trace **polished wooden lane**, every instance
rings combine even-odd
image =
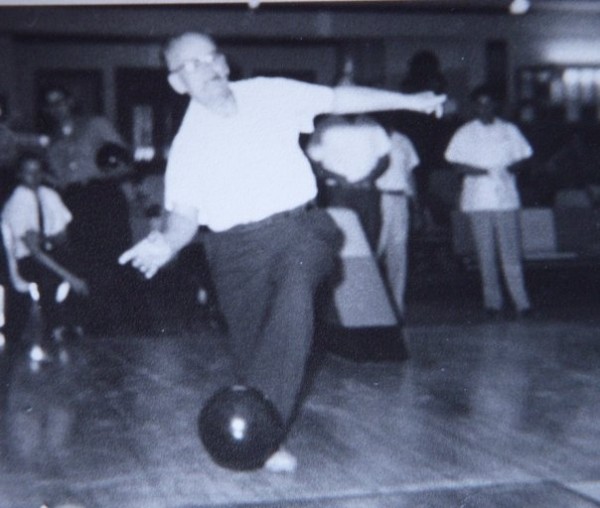
[[[86,338],[69,346],[70,360],[65,366],[56,362],[33,372],[23,351],[10,352],[2,358],[2,454],[0,475],[0,506],[14,508],[70,503],[89,508],[244,506],[281,507],[566,507],[600,506],[600,347],[596,325],[545,318],[526,322],[502,321],[442,325],[414,324],[405,330],[412,359],[402,364],[358,364],[326,354],[315,365],[313,384],[289,438],[289,448],[299,457],[300,467],[294,475],[276,475],[265,472],[236,473],[214,466],[202,448],[196,434],[196,418],[203,401],[220,385],[228,382],[228,366],[219,334],[209,329],[167,336]]]

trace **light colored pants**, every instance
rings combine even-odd
[[[408,197],[404,195],[395,195],[382,193],[380,202],[382,223],[377,250],[377,254],[384,266],[388,284],[398,311],[400,315],[404,315],[404,304],[407,275],[407,248],[409,224],[409,214]]]
[[[520,311],[530,308],[530,303],[525,287],[522,267],[520,233],[518,211],[483,211],[467,213],[476,249],[481,277],[484,305],[488,309],[500,310],[503,305],[502,289],[499,276],[497,259],[498,255],[500,264],[507,288],[516,310]]]

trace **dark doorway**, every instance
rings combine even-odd
[[[130,144],[135,149],[141,146],[154,148],[157,160],[164,160],[187,106],[189,99],[172,91],[167,81],[165,71],[161,69],[131,68],[119,68],[116,72],[117,118],[119,129]]]

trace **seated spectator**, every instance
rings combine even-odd
[[[38,155],[31,153],[24,153],[19,159],[17,166],[17,175],[19,183],[5,204],[2,214],[2,230],[11,282],[15,290],[22,293],[29,291],[33,299],[39,302],[44,320],[43,336],[38,339],[42,342],[35,344],[31,352],[33,360],[43,360],[47,358],[46,347],[51,339],[61,340],[61,334],[68,325],[74,324],[65,306],[69,292],[72,291],[79,295],[88,295],[88,287],[86,282],[72,272],[70,267],[72,263],[66,229],[73,218],[57,192],[42,184],[43,174],[43,162]]]

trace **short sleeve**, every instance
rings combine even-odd
[[[420,162],[420,160],[413,144],[407,136],[394,132],[391,136],[391,144],[392,150],[396,150],[402,154],[404,164],[403,165],[406,171],[412,171]]]
[[[59,194],[51,188],[44,187],[40,189],[40,194],[44,205],[45,219],[44,224],[45,234],[52,236],[60,233],[64,231],[73,218],[71,213],[62,200]]]
[[[509,129],[512,147],[512,162],[517,162],[529,158],[533,154],[533,150],[531,146],[527,140],[518,128],[514,124],[509,124],[508,127]]]
[[[14,240],[20,239],[29,231],[35,231],[39,230],[35,199],[32,193],[21,187],[17,187],[5,205],[2,215],[2,222],[11,232]]]
[[[447,161],[453,163],[467,163],[471,160],[469,158],[470,148],[473,142],[469,140],[464,127],[462,127],[452,137],[444,155]]]

